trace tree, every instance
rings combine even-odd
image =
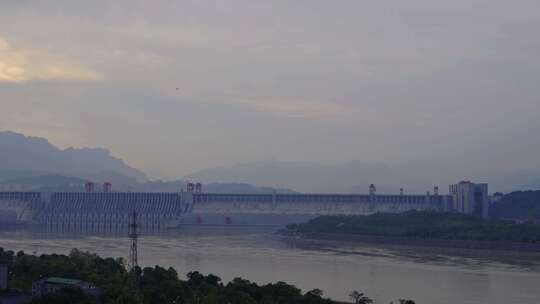
[[[121,259],[103,258],[91,253],[74,250],[68,255],[51,254],[38,256],[26,254],[22,252],[5,251],[0,247],[0,260],[6,263],[10,268],[10,288],[16,287],[21,290],[30,291],[33,281],[46,277],[57,276],[82,280],[94,284],[103,291],[102,303],[111,304],[259,304],[333,304],[331,300],[322,298],[323,292],[319,289],[314,289],[304,294],[296,286],[281,282],[260,285],[241,278],[236,278],[225,285],[219,277],[211,274],[205,275],[198,272],[189,272],[187,280],[178,279],[178,273],[172,268],[154,267],[136,268],[132,271],[127,272]],[[32,299],[32,304],[84,304],[95,303],[96,299],[85,294],[80,288],[68,288],[39,298]],[[360,294],[359,303],[366,304],[372,303]]]
[[[370,298],[364,295],[364,293],[361,293],[355,290],[349,294],[349,297],[353,300],[355,304],[372,304],[373,302],[374,301]]]
[[[320,289],[316,288],[312,290],[311,290],[306,293],[306,296],[311,296],[315,297],[320,298],[323,296],[323,291]]]

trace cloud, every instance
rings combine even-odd
[[[0,82],[17,83],[22,83],[34,80],[81,80],[94,81],[99,80],[103,77],[96,72],[62,58],[57,58],[48,52],[13,47],[4,39],[0,37]]]
[[[337,2],[321,0],[295,1],[236,0],[224,2],[210,0],[188,1],[105,1],[99,0],[82,2],[59,0],[53,4],[36,1],[0,1],[0,61],[0,127],[48,137],[60,145],[107,146],[142,168],[149,168],[156,177],[175,177],[178,173],[272,156],[288,160],[304,159],[323,162],[351,160],[398,162],[431,160],[447,167],[479,170],[485,168],[540,167],[539,142],[534,136],[540,129],[538,98],[540,40],[535,32],[540,26],[540,1],[521,1],[520,5],[504,0],[462,0],[442,2],[419,0],[396,2],[346,0]]]
[[[339,104],[331,102],[324,102],[313,100],[309,100],[297,98],[283,97],[270,97],[268,98],[257,98],[241,101],[241,103],[260,111],[274,114],[280,116],[296,118],[311,118],[341,115],[349,112],[349,109]]]

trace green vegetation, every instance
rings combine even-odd
[[[70,304],[74,303],[79,304],[95,304],[95,299],[85,294],[81,289],[77,288],[69,287],[71,288],[65,288],[53,293],[48,294],[40,298],[36,298],[31,301],[30,304],[47,304],[51,303],[58,304]]]
[[[176,271],[172,268],[165,269],[159,266],[142,268],[137,268],[130,272],[125,271],[123,259],[102,258],[96,255],[79,251],[75,249],[68,255],[29,255],[22,252],[5,251],[0,247],[0,263],[8,265],[10,271],[9,276],[9,286],[11,290],[30,291],[32,282],[44,277],[61,277],[77,279],[93,283],[104,291],[103,303],[124,304],[219,304],[223,303],[238,304],[330,304],[335,302],[324,298],[321,290],[315,289],[304,294],[295,286],[280,282],[260,286],[247,280],[237,278],[226,284],[222,283],[220,278],[214,275],[204,275],[198,272],[190,272],[187,276],[187,280],[180,280]],[[86,304],[96,302],[77,288],[67,288],[34,300],[30,304]]]
[[[355,304],[372,304],[373,302],[373,300],[372,299],[357,291],[352,291],[349,295],[349,297],[353,300]]]
[[[536,191],[518,191],[507,194],[502,197],[501,201],[494,203],[490,208],[490,216],[497,218],[532,220],[536,221],[540,220],[540,190]]]
[[[540,242],[540,225],[528,224],[516,224],[510,221],[496,220],[483,220],[476,217],[458,214],[412,211],[400,214],[376,214],[368,216],[322,216],[314,219],[304,224],[295,224],[287,226],[288,230],[303,233],[333,233],[378,236],[384,236],[452,240],[479,240],[529,242]]]

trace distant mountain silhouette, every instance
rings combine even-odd
[[[260,194],[266,194],[274,192],[279,193],[285,193],[289,194],[298,193],[292,190],[281,188],[261,187],[257,187],[247,183],[211,183],[203,185],[203,190],[208,192],[221,193],[237,193]]]
[[[433,192],[433,186],[439,186],[441,193],[447,193],[448,185],[458,182],[463,179],[472,179],[478,182],[489,182],[490,192],[501,191],[506,192],[523,189],[540,189],[540,172],[532,170],[518,170],[498,175],[473,177],[459,172],[468,168],[456,168],[453,172],[449,172],[439,165],[430,163],[417,163],[392,166],[379,163],[368,163],[356,161],[325,165],[313,162],[288,162],[273,160],[262,160],[226,167],[211,168],[190,174],[186,179],[198,180],[207,183],[217,182],[228,183],[249,183],[255,185],[282,188],[288,188],[303,192],[368,193],[369,185],[373,183],[377,186],[377,193],[399,193],[399,189],[403,187],[406,194],[424,194],[428,191]]]
[[[89,178],[102,177],[112,175],[126,179],[133,179],[139,181],[144,181],[147,179],[144,173],[124,163],[121,159],[113,157],[108,150],[100,148],[60,149],[52,145],[45,138],[32,137],[28,137],[22,134],[6,131],[0,133],[0,172],[0,178],[4,179],[9,178],[18,178],[27,177],[33,175],[56,174],[70,176],[75,176],[81,178]]]
[[[228,168],[216,168],[204,170],[192,174],[185,178],[202,181],[208,183],[215,182],[232,183],[236,182],[243,183],[249,183],[257,185],[281,188],[291,188],[298,191],[307,192],[313,192],[366,193],[371,182],[377,184],[380,192],[394,192],[399,191],[399,182],[401,178],[395,170],[383,164],[373,164],[358,162],[350,162],[332,165],[327,165],[311,162],[286,162],[271,160],[265,160],[235,165]]]
[[[294,193],[294,191],[287,189],[276,189],[268,187],[258,187],[245,183],[211,183],[207,184],[203,184],[203,192],[218,193],[247,193],[251,194],[272,193],[274,190],[278,193]],[[132,186],[134,191],[149,192],[177,192],[187,189],[187,185],[188,181],[184,180],[170,181],[155,180],[157,181],[150,181]]]
[[[0,182],[0,188],[4,191],[84,191],[84,186],[87,180],[75,177],[68,177],[56,174],[47,174],[43,175],[37,175],[4,180]]]
[[[0,191],[49,191],[72,192],[86,191],[85,186],[87,180],[75,177],[68,177],[56,174],[47,174],[25,177],[21,177],[0,181]],[[165,181],[159,180],[151,181],[147,181],[140,183],[125,177],[121,178],[107,175],[105,180],[112,181],[112,192],[122,192],[126,191],[135,192],[179,192],[187,189],[187,181],[178,180],[174,181]],[[244,183],[212,183],[210,184],[203,184],[203,191],[214,193],[242,193],[257,194],[277,192],[278,193],[296,193],[288,189],[277,189],[266,187],[258,187]],[[103,191],[100,182],[97,182],[95,192]],[[100,179],[91,179],[97,181]]]
[[[0,132],[0,182],[8,180],[15,184],[42,185],[52,187],[51,183],[63,189],[75,189],[67,181],[58,176],[92,181],[99,183],[106,181],[112,182],[115,191],[126,191],[175,192],[184,189],[187,180],[202,182],[208,192],[226,192],[266,193],[272,191],[285,192],[298,191],[302,192],[337,193],[367,193],[370,184],[376,184],[378,193],[397,193],[402,186],[407,194],[417,193],[424,194],[437,185],[444,194],[448,185],[463,179],[471,179],[478,182],[489,182],[490,192],[500,191],[505,192],[527,189],[540,189],[540,170],[532,168],[500,173],[480,174],[470,176],[462,172],[465,168],[459,167],[448,169],[440,164],[422,162],[395,166],[379,163],[368,163],[356,161],[333,164],[321,164],[314,162],[288,162],[273,160],[256,161],[227,167],[212,168],[200,171],[175,181],[149,181],[144,173],[129,166],[120,159],[112,156],[108,150],[100,148],[60,149],[50,144],[46,139],[26,136],[12,132]],[[44,182],[44,179],[51,179],[56,182]]]
[[[48,174],[44,175],[39,175],[28,177],[18,178],[1,181],[0,184],[10,185],[9,184],[22,186],[27,185],[50,187],[62,185],[67,185],[71,184],[84,185],[86,180],[74,177],[68,177],[56,174]]]
[[[102,183],[106,181],[113,183],[113,191],[162,192],[179,192],[186,189],[187,180],[163,181],[159,180],[149,181],[144,173],[125,164],[121,159],[111,156],[108,150],[100,148],[60,149],[52,145],[45,138],[30,137],[14,132],[5,131],[0,133],[0,190],[67,191],[84,191],[84,183],[89,180],[96,183],[96,190],[100,191]],[[218,181],[204,185],[204,191],[219,193],[270,193],[274,190],[281,193],[293,193],[287,189],[276,189],[268,187],[259,187],[246,183],[223,183]]]

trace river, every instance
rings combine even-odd
[[[333,299],[347,301],[349,293],[354,289],[364,292],[378,303],[388,303],[400,298],[410,298],[421,304],[489,303],[540,304],[540,254],[477,250],[420,248],[401,246],[373,245],[291,239],[276,235],[269,230],[242,229],[238,230],[207,229],[203,230],[175,230],[158,233],[144,233],[139,240],[139,265],[144,266],[172,266],[182,275],[195,270],[220,276],[225,282],[239,276],[259,283],[282,281],[293,284],[305,291],[315,288],[323,289],[325,296]],[[130,245],[129,240],[121,235],[98,236],[55,233],[40,233],[24,230],[0,232],[0,247],[16,251],[23,250],[28,253],[67,253],[73,248],[97,253],[103,256],[128,257]]]

